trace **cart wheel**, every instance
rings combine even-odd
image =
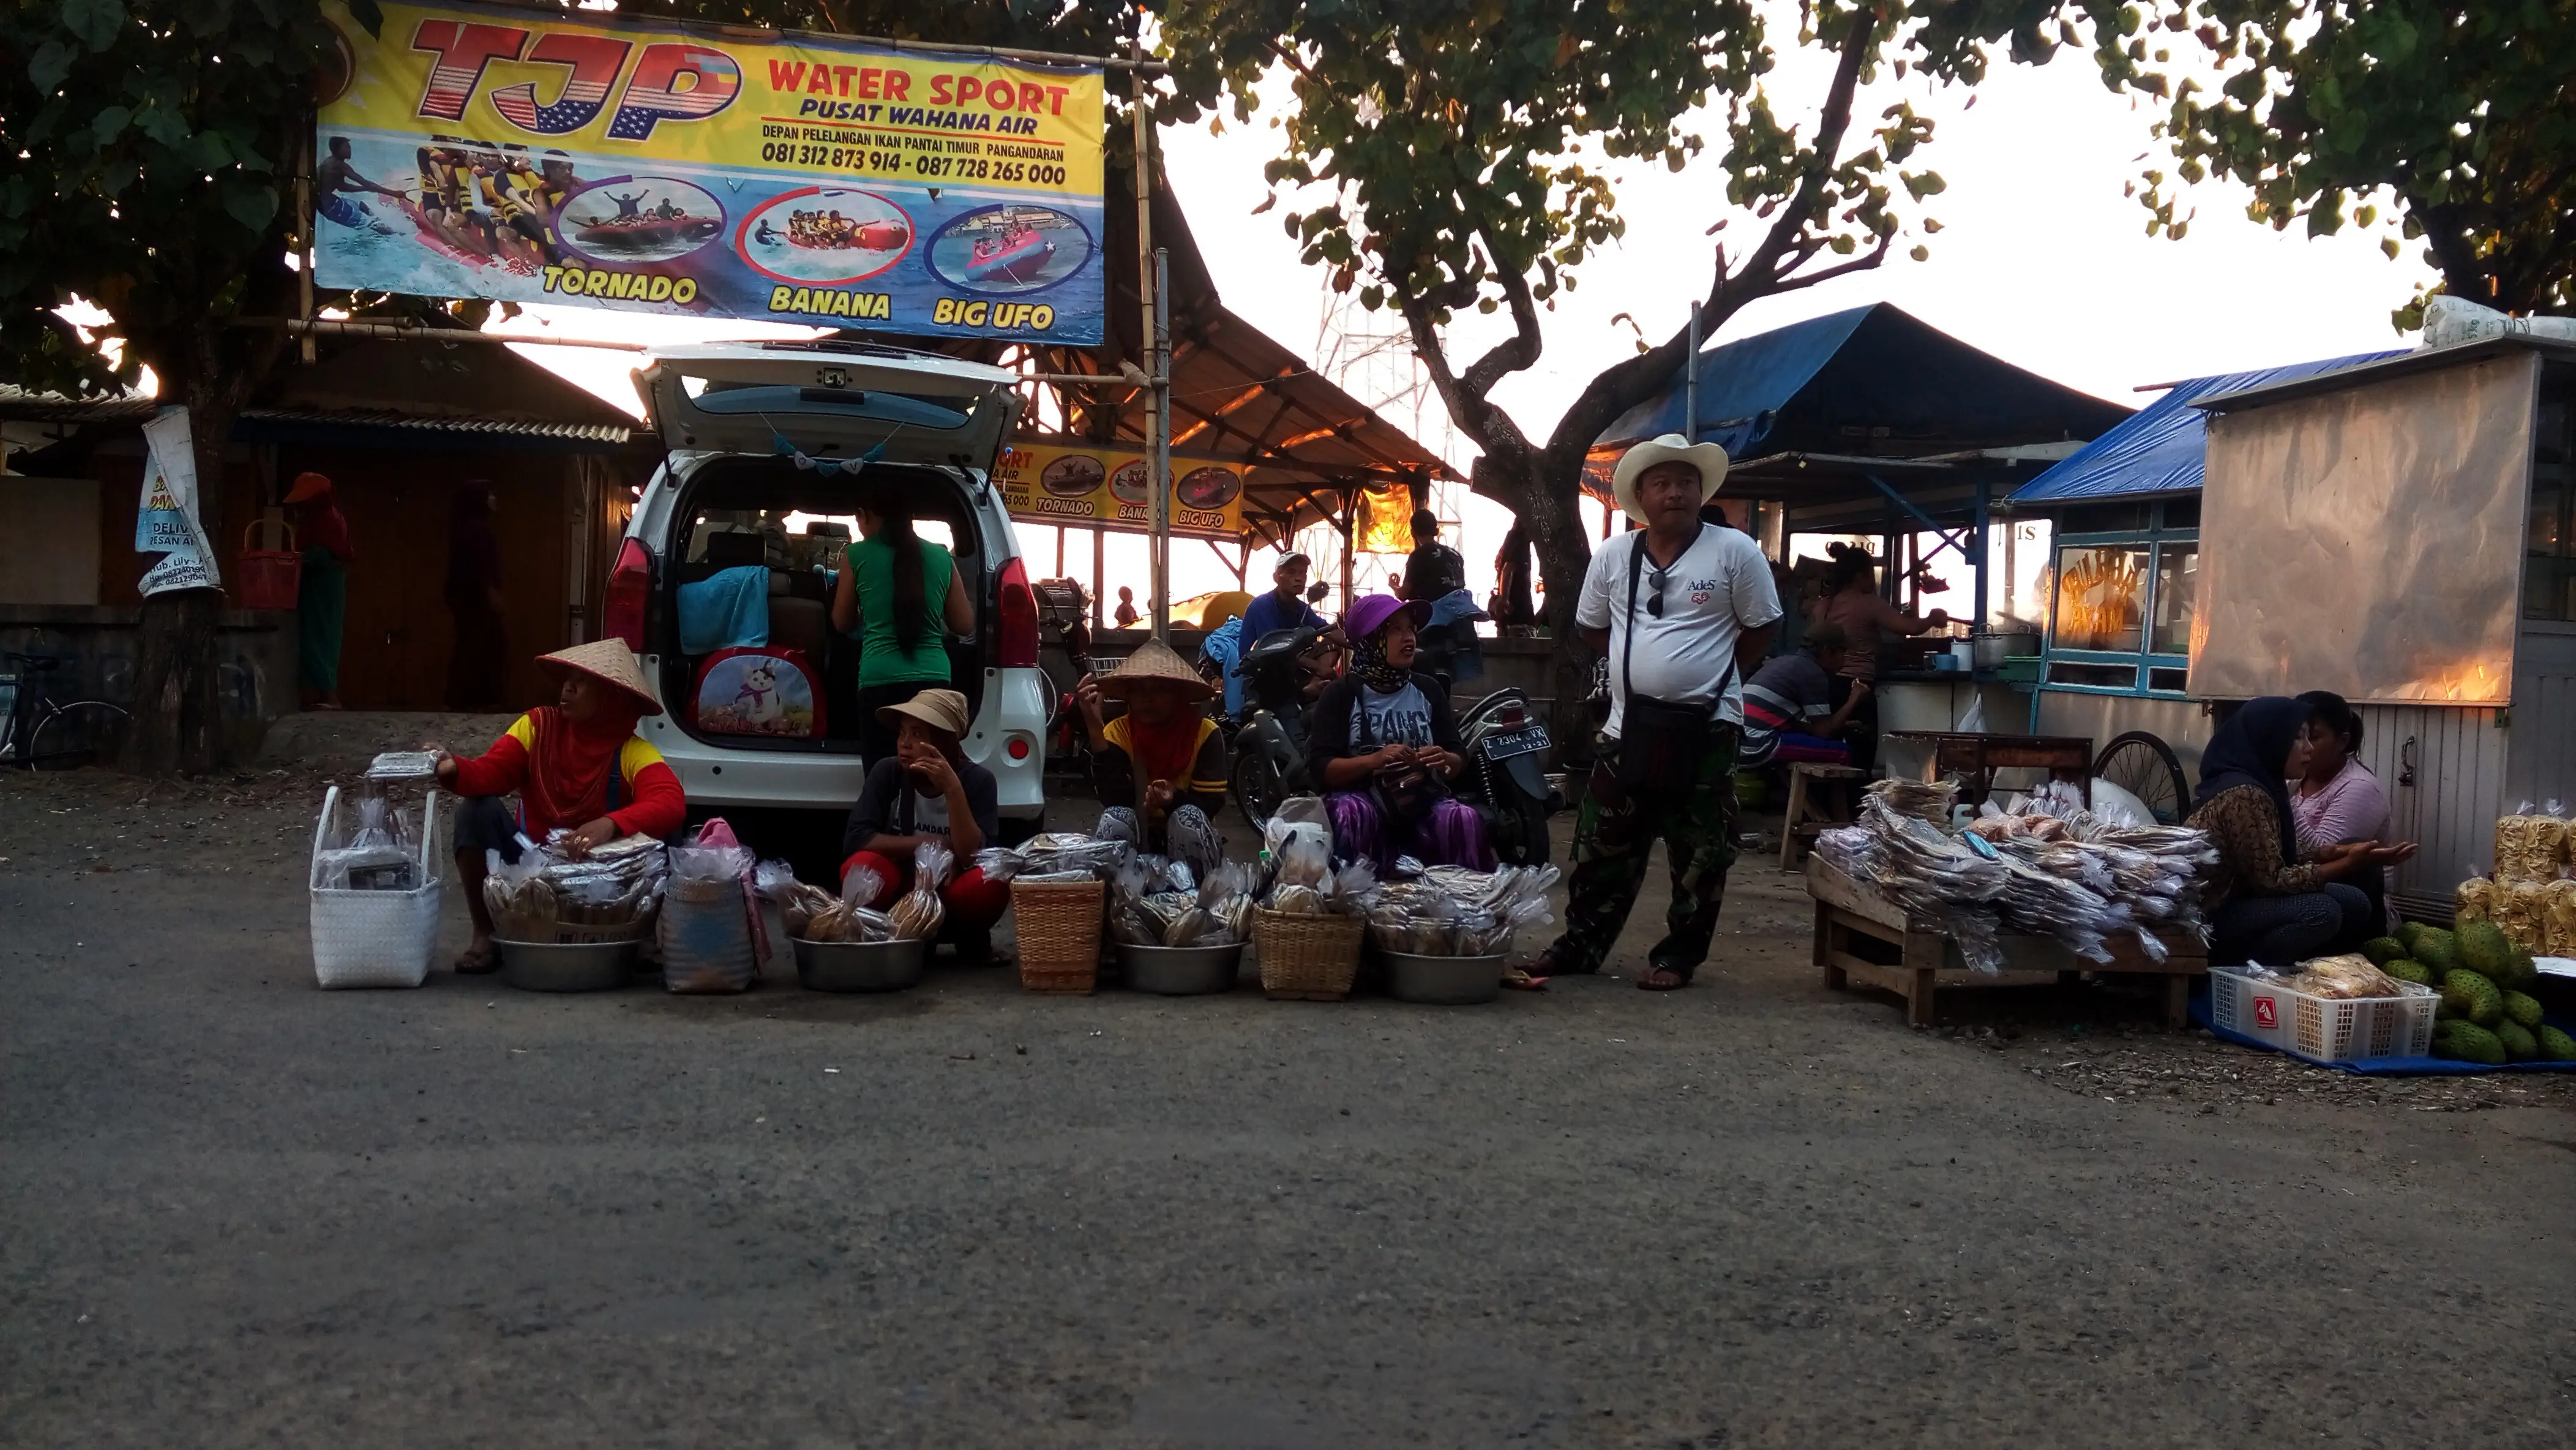
[[[2189,785],[2177,756],[2161,738],[2149,732],[2132,731],[2114,738],[2098,756],[2092,769],[2095,777],[2109,782],[2134,795],[2152,811],[2159,824],[2178,825],[2188,812]]]

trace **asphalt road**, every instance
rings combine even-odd
[[[999,973],[941,969],[922,990],[887,999],[827,998],[773,985],[740,998],[538,997],[438,972],[421,992],[319,993],[311,985],[300,868],[316,791],[293,772],[143,799],[131,781],[0,781],[0,1440],[11,1445],[1469,1446],[2566,1444],[2576,1380],[2576,1113],[2564,1084],[2500,1078],[2419,1090],[2353,1081],[2143,1026],[2139,1006],[2095,993],[2016,996],[1942,1032],[1909,1032],[1889,999],[1824,993],[1806,962],[1804,898],[1773,869],[1741,867],[1719,964],[1688,992],[1651,996],[1604,977],[1478,1008],[1023,996]],[[1626,958],[1656,933],[1651,890]]]

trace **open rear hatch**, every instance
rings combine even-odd
[[[818,460],[879,459],[890,462],[970,468],[988,475],[1020,407],[1014,372],[943,356],[827,339],[807,342],[720,343],[652,349],[634,376],[651,421],[669,448],[764,456],[800,454]]]

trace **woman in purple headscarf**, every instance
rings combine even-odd
[[[1423,862],[1492,870],[1497,862],[1479,814],[1451,793],[1450,782],[1464,766],[1463,744],[1446,689],[1432,676],[1414,671],[1418,629],[1431,610],[1428,602],[1410,604],[1386,594],[1361,599],[1343,616],[1342,627],[1353,645],[1352,665],[1317,701],[1309,718],[1308,769],[1326,793],[1338,856],[1370,858],[1382,871],[1403,855]]]
[[[453,643],[446,695],[447,707],[458,710],[489,710],[506,708],[504,676],[508,655],[502,611],[501,564],[493,517],[496,502],[489,480],[469,480],[453,495],[444,598],[453,620]]]

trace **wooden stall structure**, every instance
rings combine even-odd
[[[271,515],[300,471],[329,475],[358,557],[349,572],[340,695],[350,709],[444,709],[454,631],[444,597],[453,499],[464,489],[487,482],[495,495],[507,664],[499,708],[521,708],[546,698],[534,656],[594,637],[596,605],[637,485],[660,457],[660,444],[628,414],[502,346],[421,339],[323,340],[319,366],[285,368],[237,419],[223,477],[205,489],[208,528],[229,585],[248,524]],[[39,647],[80,660],[80,683],[113,699],[130,678],[131,637],[143,564],[131,548],[145,456],[139,426],[160,405],[150,397],[80,400],[0,392],[0,416],[13,424],[12,476],[0,481],[0,532],[12,549],[58,561],[46,570],[0,569],[0,628],[24,626],[23,647]],[[268,720],[297,708],[293,672],[243,685],[245,710]],[[293,637],[293,614],[280,612],[268,626]]]
[[[2168,958],[2157,963],[2130,937],[2112,939],[2110,964],[2083,959],[2054,939],[2006,930],[2000,938],[2008,968],[1997,975],[1971,971],[1953,941],[1935,920],[1914,916],[1857,881],[1821,856],[1809,857],[1806,880],[1814,911],[1813,959],[1828,990],[1844,991],[1854,982],[1892,992],[1905,1001],[1909,1026],[1928,1027],[1935,1021],[1935,993],[1942,987],[2039,985],[2070,980],[2077,973],[2132,975],[2162,979],[2164,1020],[2171,1028],[2186,1025],[2191,980],[2208,972],[2208,947],[2197,939],[2178,932],[2158,933]]]

